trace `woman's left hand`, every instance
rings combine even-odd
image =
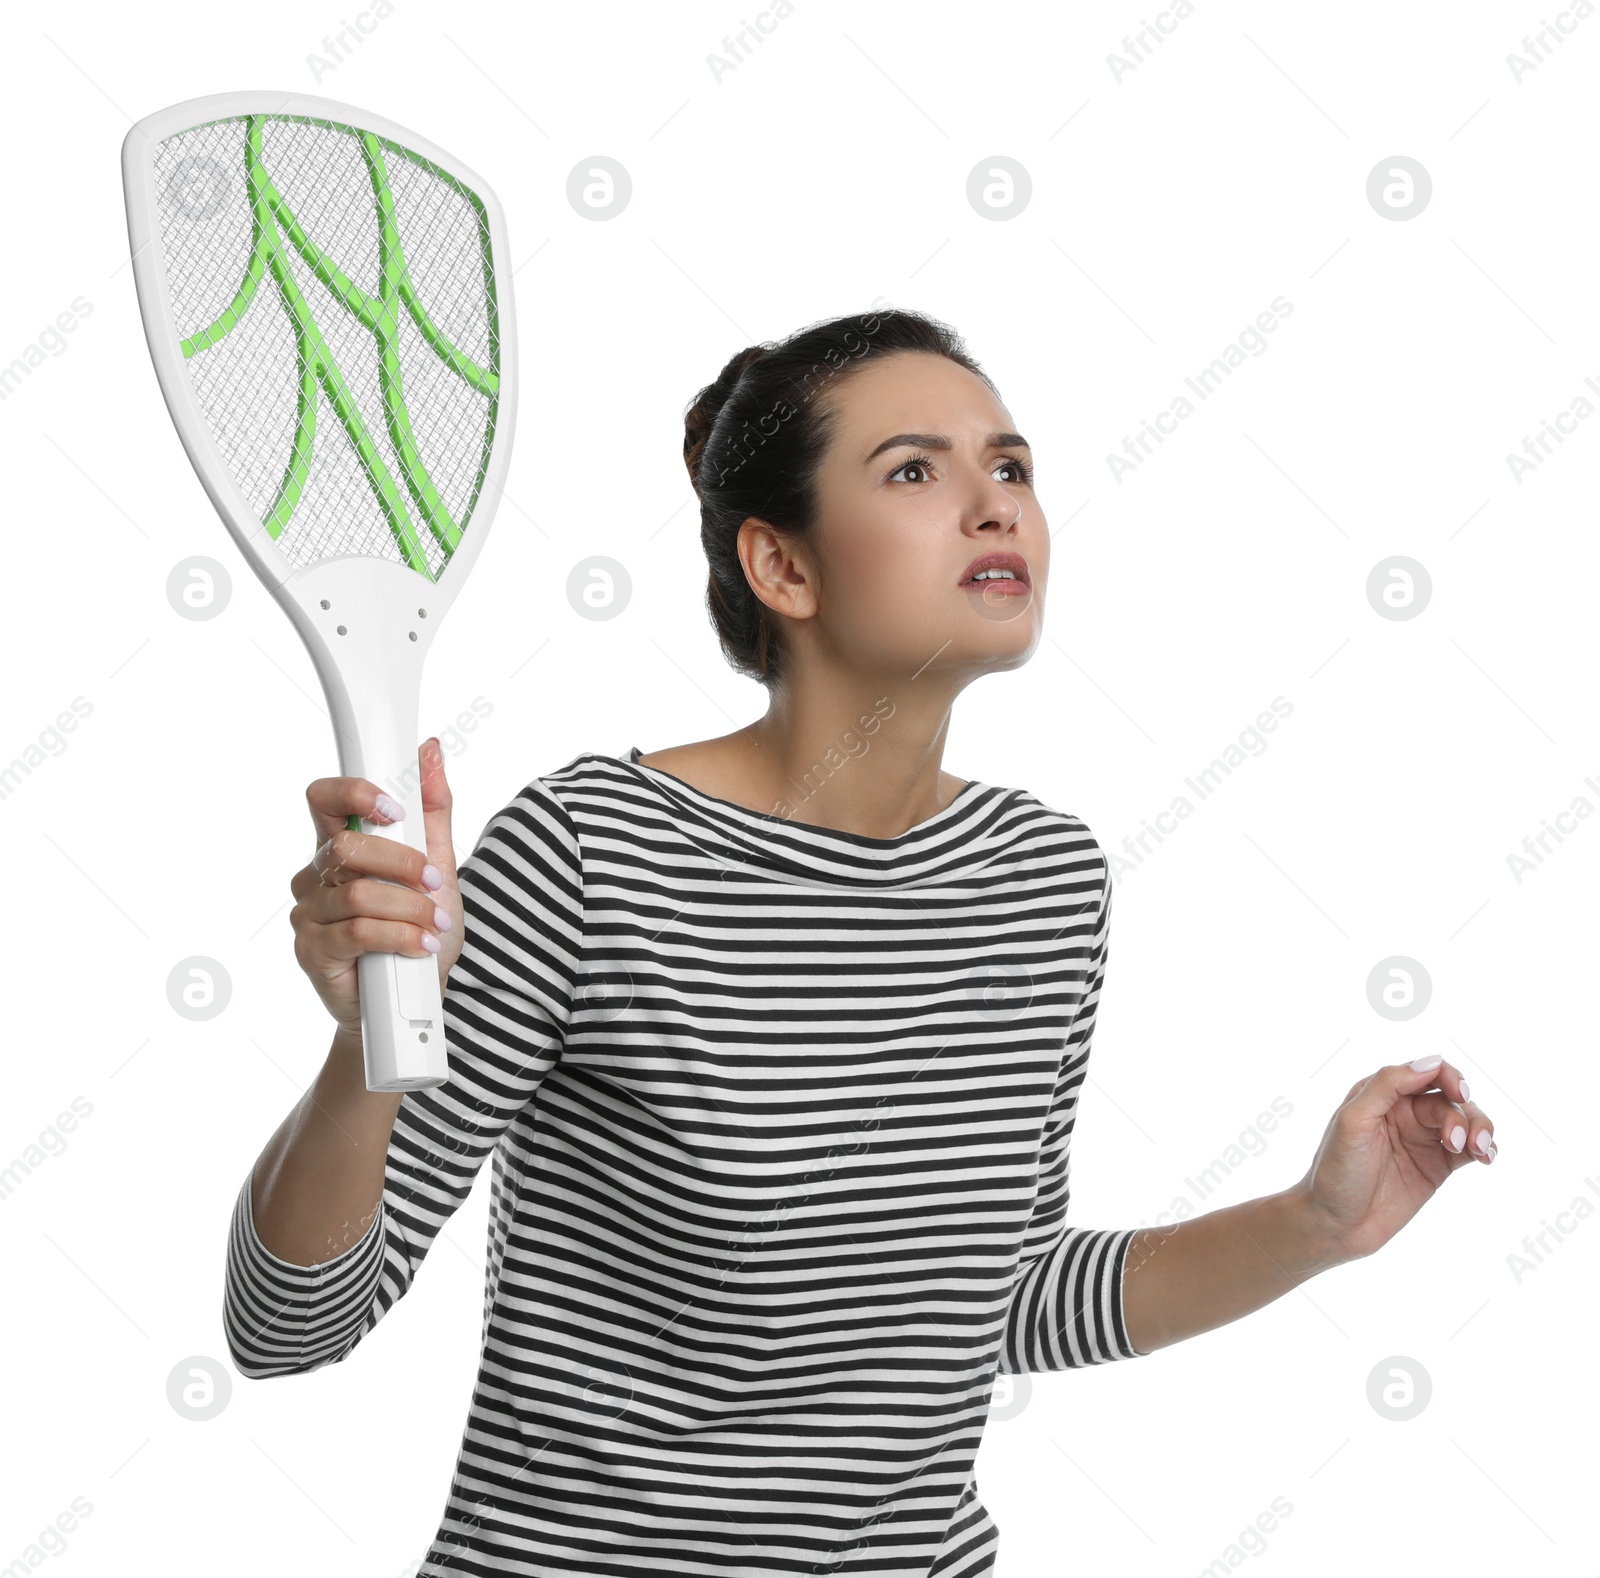
[[[1309,1209],[1343,1260],[1373,1254],[1399,1232],[1453,1171],[1474,1161],[1492,1165],[1496,1152],[1492,1122],[1468,1096],[1468,1088],[1456,1067],[1437,1057],[1419,1060],[1426,1068],[1406,1063],[1384,1067],[1355,1084],[1330,1122],[1301,1187]]]

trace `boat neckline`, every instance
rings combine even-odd
[[[634,744],[627,754],[613,759],[650,779],[664,779],[702,805],[716,808],[726,814],[775,829],[779,827],[805,834],[819,835],[870,848],[893,849],[904,845],[931,831],[970,801],[993,787],[978,779],[968,780],[945,805],[930,817],[892,838],[877,838],[840,829],[806,823],[754,809],[703,791],[667,770],[643,763],[635,758],[643,754]]]

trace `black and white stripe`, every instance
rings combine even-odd
[[[992,1573],[998,1537],[972,1476],[994,1376],[1135,1358],[1122,1321],[1122,1277],[1132,1230],[1067,1226],[1070,1139],[1107,958],[1110,872],[1089,829],[1022,790],[971,783],[937,815],[896,839],[877,840],[749,811],[625,758],[590,752],[525,787],[489,824],[460,873],[467,939],[445,993],[449,1083],[404,1095],[392,1134],[381,1211],[363,1240],[326,1264],[302,1269],[267,1252],[254,1231],[248,1177],[237,1198],[228,1253],[224,1323],[235,1365],[251,1378],[298,1373],[343,1359],[408,1289],[434,1239],[494,1155],[481,1371],[446,1511],[421,1573],[554,1575],[840,1574],[964,1578]]]

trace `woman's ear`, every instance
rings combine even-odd
[[[742,522],[737,543],[740,561],[753,592],[772,611],[795,619],[811,618],[817,611],[820,582],[817,565],[806,541],[790,535],[753,515]]]

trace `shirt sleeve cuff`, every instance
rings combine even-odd
[[[387,1218],[384,1202],[359,1242],[316,1266],[300,1266],[273,1253],[262,1243],[254,1223],[251,1180],[248,1174],[235,1202],[225,1284],[224,1325],[233,1362],[245,1376],[256,1377],[302,1372],[342,1357],[350,1348],[374,1305],[383,1268]]]
[[[1124,1309],[1124,1282],[1128,1252],[1137,1229],[1069,1229],[1054,1246],[1023,1266],[1012,1292],[1000,1354],[999,1372],[1013,1374],[1056,1371],[1143,1355],[1128,1340]]]

